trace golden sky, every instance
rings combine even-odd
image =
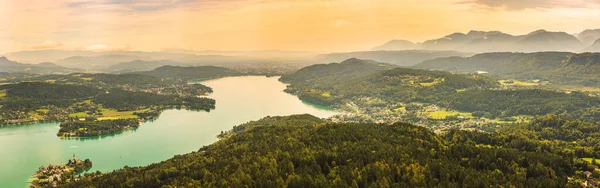
[[[155,51],[170,48],[197,50],[277,50],[332,51],[366,50],[392,39],[404,39],[416,42],[444,36],[456,32],[467,32],[471,30],[497,30],[512,34],[524,34],[539,29],[577,33],[583,30],[600,28],[600,0],[277,0],[67,0],[0,0],[0,54],[13,51],[43,49],[109,51],[132,50]]]

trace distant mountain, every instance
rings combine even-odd
[[[113,65],[123,62],[138,60],[151,60],[151,58],[145,57],[127,55],[107,54],[109,55],[93,56],[76,56],[70,57],[56,61],[55,63],[59,65],[71,68],[77,68],[89,70],[97,70],[106,69]]]
[[[389,51],[408,50],[412,50],[416,49],[417,45],[415,43],[405,40],[392,40],[380,46],[373,48],[373,51]]]
[[[562,84],[571,84],[595,86],[600,85],[600,57],[600,53],[588,53],[578,54],[567,52],[548,52],[526,53],[518,53],[498,52],[496,53],[486,53],[464,58],[458,57],[443,58],[428,60],[413,67],[419,68],[459,72],[466,72],[485,71],[494,75],[498,75],[513,79],[540,79]]]
[[[553,51],[578,51],[586,47],[574,36],[563,32],[550,32],[543,30],[538,30],[526,35],[522,39],[517,42],[515,48],[523,52],[530,52]]]
[[[578,34],[577,37],[584,45],[589,46],[593,44],[594,44],[594,42],[600,39],[600,29],[588,29]]]
[[[304,83],[302,82],[310,83],[317,82],[322,83],[316,87],[330,87],[334,85],[339,84],[347,80],[395,67],[392,65],[369,60],[364,60],[352,58],[339,63],[321,64],[313,65],[303,68],[292,74],[282,76],[280,80],[287,83]]]
[[[592,45],[585,49],[587,50],[584,51],[589,52],[600,52],[600,39],[599,39],[595,41]]]
[[[77,56],[98,56],[103,54],[99,52],[79,51],[53,50],[34,50],[32,51],[22,51],[14,52],[6,54],[7,57],[20,62],[32,64],[42,62],[54,62],[58,60],[63,59],[70,57]]]
[[[552,32],[544,30],[538,30],[525,35],[512,35],[497,31],[478,31],[472,30],[465,34],[457,32],[437,39],[428,40],[422,43],[418,43],[414,45],[414,49],[425,50],[451,50],[463,52],[471,52],[475,53],[490,52],[532,52],[555,51],[561,51],[578,52],[582,50],[597,38],[596,30],[587,30],[577,35],[581,39],[586,41],[583,43],[575,36],[562,32]]]
[[[15,61],[12,61],[5,57],[0,57],[0,67],[8,67],[17,66],[21,66],[24,65]]]
[[[50,68],[65,68],[65,67],[49,62],[43,62],[36,65],[39,67]]]
[[[43,74],[64,74],[76,72],[80,72],[82,70],[75,69],[71,69],[56,65],[51,63],[29,64],[25,64],[10,60],[5,57],[0,57],[0,72],[15,73]]]
[[[490,36],[510,36],[510,35],[497,31],[491,31],[487,32],[483,31],[476,31],[472,30],[466,34],[460,33],[454,33],[443,37],[438,39],[430,40],[426,41],[421,44],[421,49],[430,50],[456,50],[473,41],[479,39],[486,39]]]
[[[146,71],[148,71],[156,69],[156,68],[168,65],[173,66],[184,66],[187,64],[185,63],[168,60],[147,61],[139,60],[134,60],[136,61],[124,62],[120,63],[113,65],[112,65],[106,69],[109,72],[121,72],[121,73],[125,72]]]
[[[518,74],[522,72],[543,71],[553,70],[561,66],[562,61],[567,59],[573,53],[565,52],[549,52],[527,53],[498,52],[494,53],[490,53],[478,54],[471,57],[454,57],[429,60],[414,66],[414,67],[419,68],[448,71],[461,72],[468,72],[485,71],[491,74],[502,75]]]
[[[356,52],[338,53],[324,54],[317,56],[317,60],[321,62],[340,62],[351,58],[366,59],[398,65],[403,66],[411,66],[419,63],[426,60],[444,57],[459,56],[468,56],[473,54],[454,51],[437,51],[415,50],[406,50],[404,51],[364,51]]]
[[[227,68],[212,66],[183,67],[179,66],[162,66],[151,71],[133,72],[130,74],[137,74],[154,76],[160,78],[180,79],[189,80],[204,80],[208,79],[224,77],[229,76],[236,76],[241,74],[231,69]]]
[[[279,51],[230,51],[198,51],[175,49],[156,52],[134,51],[112,52],[67,51],[61,50],[47,50],[25,51],[14,52],[6,54],[7,57],[17,61],[31,64],[42,62],[53,62],[60,65],[71,68],[80,68],[90,70],[105,69],[112,65],[120,63],[138,60],[147,61],[153,61],[166,59],[196,65],[226,65],[248,64],[263,63],[284,62],[288,63],[293,62],[299,62],[304,63],[312,60],[317,53],[313,52]]]

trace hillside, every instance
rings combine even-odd
[[[368,97],[375,98],[390,102],[408,102],[412,101],[429,102],[433,102],[443,96],[454,93],[458,90],[488,88],[495,87],[497,84],[494,80],[484,75],[468,75],[452,74],[447,72],[402,68],[389,69],[370,73],[365,72],[361,75],[353,76],[345,76],[352,74],[345,73],[343,69],[336,68],[322,75],[333,75],[320,77],[306,73],[306,69],[298,71],[297,74],[306,76],[306,78],[291,81],[286,91],[298,95],[301,99],[324,105],[338,105],[364,97]],[[328,65],[313,65],[314,73],[318,70],[328,70],[319,67]],[[289,78],[281,77],[284,81]]]
[[[577,37],[584,45],[588,46],[592,45],[595,41],[600,39],[600,29],[588,29],[578,34]]]
[[[598,134],[598,129],[591,129],[589,124],[552,117],[541,118],[530,125],[505,130],[501,129],[496,133],[485,133],[454,130],[439,136],[424,128],[402,123],[389,124],[324,123],[309,115],[296,115],[285,117],[269,117],[242,125],[252,127],[242,132],[234,133],[213,144],[203,147],[197,152],[176,156],[168,160],[143,167],[128,167],[104,174],[98,173],[87,174],[79,180],[61,187],[105,187],[116,186],[139,187],[237,187],[245,186],[254,187],[459,187],[511,186],[518,187],[575,187],[582,183],[582,171],[593,170],[592,166],[568,153],[566,148],[592,149],[587,145],[569,141],[579,140],[581,136]],[[583,133],[572,137],[556,131],[553,135],[542,134],[541,128],[548,130],[574,129]],[[535,135],[541,135],[553,141],[537,140]],[[595,155],[587,152],[580,155]]]
[[[151,71],[133,72],[130,74],[135,74],[148,75],[160,78],[185,79],[183,80],[203,80],[231,76],[236,76],[241,74],[231,69],[227,68],[212,66],[183,67],[177,66],[162,66]]]
[[[565,52],[540,52],[536,53],[486,53],[464,58],[454,57],[429,60],[414,66],[416,68],[451,71],[456,72],[466,72],[485,71],[491,74],[503,76],[510,79],[525,79],[530,80],[534,79],[547,80],[553,83],[583,85],[594,86],[600,84],[599,79],[598,72],[600,72],[599,61],[600,54],[590,53],[577,54]]]
[[[411,42],[406,40],[393,40],[386,43],[381,46],[376,47],[371,50],[376,51],[392,51],[409,50],[413,50],[417,48],[418,47],[417,44]]]
[[[524,36],[523,39],[519,40],[514,47],[519,51],[524,52],[530,52],[553,51],[578,51],[586,47],[575,37],[571,35],[564,32],[551,32],[543,30],[538,30]]]
[[[595,41],[592,45],[585,49],[587,50],[584,51],[591,52],[600,52],[600,39],[599,39]]]
[[[146,71],[150,71],[160,67],[169,65],[172,66],[184,66],[187,64],[180,62],[168,60],[147,61],[141,60],[134,60],[136,61],[124,62],[120,63],[113,65],[112,65],[106,69],[106,71],[111,72],[125,72]]]
[[[435,39],[427,40],[422,43],[415,44],[413,49],[424,50],[452,50],[464,52],[478,53],[493,52],[533,52],[556,51],[560,51],[577,52],[582,50],[596,40],[596,30],[587,30],[581,33],[576,37],[564,32],[555,32],[543,30],[534,31],[524,35],[512,35],[497,31],[478,31],[472,30],[465,34],[458,32]]]
[[[317,56],[317,60],[321,62],[340,62],[351,58],[366,59],[372,60],[380,62],[384,62],[396,65],[403,66],[411,66],[419,63],[426,60],[444,57],[461,56],[467,56],[472,54],[453,51],[438,51],[416,50],[406,50],[402,51],[368,51],[356,52],[338,53],[324,54]]]
[[[507,117],[525,115],[536,116],[550,114],[568,114],[581,120],[586,119],[592,122],[600,121],[600,117],[594,117],[594,115],[585,115],[587,111],[600,108],[600,99],[596,97],[591,97],[585,94],[577,93],[566,94],[568,93],[536,89],[525,89],[523,90],[498,90],[468,91],[452,94],[440,101],[443,106],[453,109],[465,112],[477,112],[483,116],[492,119],[499,117]]]
[[[393,65],[378,62],[370,60],[364,60],[352,58],[339,63],[322,64],[312,65],[301,69],[292,74],[281,76],[280,81],[288,83],[294,83],[299,84],[304,82],[319,83],[316,87],[330,87],[341,83],[350,79],[366,75],[372,73],[392,68]]]
[[[61,74],[72,73],[81,70],[75,69],[71,69],[67,68],[54,64],[45,62],[37,64],[27,64],[21,63],[14,61],[12,61],[5,57],[0,57],[0,72],[18,73],[41,74]]]

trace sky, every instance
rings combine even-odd
[[[497,30],[512,34],[524,34],[540,29],[577,33],[587,29],[600,29],[600,0],[30,0],[24,1],[0,0],[0,54],[14,51],[55,49],[67,50],[108,51],[158,51],[170,49],[239,51],[278,50],[309,51],[344,51],[367,50],[393,39],[403,39],[417,42],[440,37],[456,32],[467,32],[471,30]]]

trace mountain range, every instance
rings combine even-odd
[[[0,72],[15,73],[20,73],[43,74],[64,74],[76,72],[82,71],[78,69],[72,69],[57,65],[53,63],[45,62],[37,64],[25,64],[10,60],[5,57],[0,57]]]
[[[494,53],[488,53],[478,54],[471,57],[451,57],[428,60],[414,66],[416,68],[439,70],[457,72],[470,72],[483,71],[488,72],[493,75],[497,75],[512,79],[526,79],[528,80],[539,79],[561,84],[569,84],[593,86],[600,86],[600,53],[583,53],[579,54],[567,52],[548,52],[526,53],[496,52]]]
[[[592,48],[594,41],[600,39],[600,29],[594,30],[586,30],[574,36],[565,32],[555,32],[543,30],[534,31],[524,35],[512,35],[497,31],[477,31],[473,30],[466,33],[455,33],[436,39],[427,40],[421,43],[414,43],[404,40],[393,40],[381,46],[376,47],[371,50],[411,50],[415,49],[422,50],[452,50],[456,51],[477,53],[494,52],[532,52],[555,51],[580,52],[589,51],[600,51],[600,49]]]
[[[105,70],[109,72],[121,73],[139,71],[150,71],[160,67],[169,65],[170,66],[186,66],[187,64],[180,62],[168,60],[145,61],[143,61],[145,60],[134,60],[136,61],[124,62],[112,65]]]
[[[455,51],[441,51],[419,50],[403,50],[399,51],[363,51],[355,52],[337,53],[323,54],[316,57],[317,62],[341,62],[353,58],[374,60],[375,61],[388,63],[401,66],[411,66],[419,63],[426,60],[445,57],[450,57],[455,56],[464,57],[474,55],[470,53],[466,53]]]

